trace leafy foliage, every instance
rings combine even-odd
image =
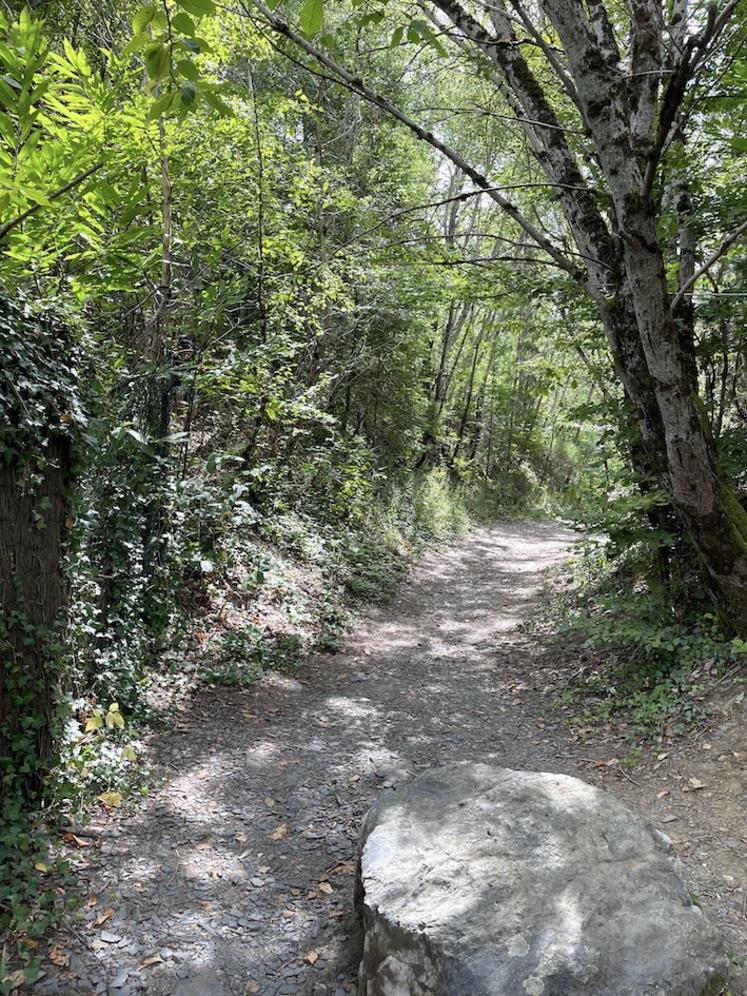
[[[0,14],[0,465],[17,467],[30,495],[41,482],[57,438],[72,448],[60,537],[46,532],[68,596],[54,633],[27,630],[27,646],[44,651],[43,687],[22,668],[4,667],[2,680],[13,709],[14,763],[1,759],[4,826],[0,858],[18,872],[0,879],[1,926],[23,942],[60,913],[41,821],[19,802],[19,783],[43,774],[46,814],[93,804],[114,806],[147,787],[136,744],[142,726],[201,682],[248,685],[270,668],[294,668],[310,648],[334,652],[359,601],[389,598],[412,551],[506,512],[565,513],[610,542],[580,564],[566,623],[609,656],[610,669],[583,679],[603,710],[627,709],[640,730],[694,715],[706,676],[742,658],[745,648],[719,633],[691,544],[663,491],[640,462],[639,439],[600,320],[571,275],[539,255],[524,231],[465,175],[383,112],[383,101],[362,103],[351,91],[361,79],[486,173],[568,253],[573,240],[548,183],[484,60],[455,58],[449,38],[403,4],[304,1],[283,11],[323,53],[346,62],[353,84],[337,88],[323,63],[268,32],[262,20],[208,0],[45,5],[46,22],[24,6],[16,19]],[[692,93],[692,144],[666,149],[668,175],[688,177],[698,255],[706,259],[745,215],[742,188],[744,52],[735,34],[704,69]],[[694,371],[724,477],[744,490],[746,469],[744,260],[726,254],[697,285]],[[677,206],[662,189],[660,231],[670,285],[677,284],[680,225]],[[587,141],[564,90],[550,98],[574,151]],[[34,707],[41,691],[51,698],[47,717]],[[40,729],[52,747],[39,754]]]

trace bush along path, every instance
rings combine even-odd
[[[522,629],[540,608],[542,571],[566,556],[575,535],[555,524],[514,522],[473,534],[447,551],[428,553],[391,604],[371,609],[338,654],[315,656],[296,677],[270,673],[251,689],[212,689],[196,697],[176,727],[152,742],[152,760],[160,785],[136,813],[100,815],[80,832],[83,865],[84,913],[58,934],[33,992],[41,994],[141,993],[210,996],[354,993],[357,934],[352,902],[356,844],[362,816],[379,792],[391,790],[414,773],[442,763],[478,758],[510,767],[568,772],[601,783],[642,810],[658,794],[615,766],[593,760],[555,707],[563,673],[557,654]],[[740,883],[732,876],[730,899],[714,890],[709,912],[739,940]],[[598,743],[593,758],[611,757],[612,746]]]

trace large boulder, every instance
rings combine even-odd
[[[480,764],[464,764],[432,771],[397,791],[385,792],[367,816],[362,833],[357,900],[363,922],[364,940],[359,975],[359,996],[499,996],[645,996],[700,996],[724,992],[729,963],[717,933],[692,901],[680,877],[670,841],[610,795],[573,777],[498,768]]]

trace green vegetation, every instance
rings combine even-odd
[[[564,514],[605,540],[579,561],[564,602],[567,625],[607,655],[610,668],[581,681],[607,711],[628,708],[637,731],[694,716],[706,677],[743,660],[747,635],[747,367],[745,363],[745,2],[668,9],[666,29],[643,3],[637,21],[619,4],[502,3],[461,7],[450,0],[414,7],[403,0],[219,5],[210,0],[113,0],[27,4],[12,0],[0,10],[0,864],[0,927],[24,941],[44,929],[61,905],[44,829],[93,798],[115,808],[127,793],[147,791],[136,742],[147,723],[204,683],[245,686],[272,667],[293,670],[308,650],[334,651],[358,603],[389,597],[414,552],[502,514]],[[592,6],[606,11],[594,28],[604,64],[592,83],[582,47]]]

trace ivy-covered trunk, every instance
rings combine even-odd
[[[27,799],[39,795],[43,775],[54,755],[54,711],[61,652],[55,635],[65,600],[61,560],[66,524],[66,494],[70,463],[70,444],[66,437],[56,437],[47,447],[45,470],[30,475],[22,460],[15,459],[0,468],[0,607],[0,638],[2,642],[2,675],[0,682],[0,762],[2,766],[2,787],[7,791],[20,790]]]
[[[55,705],[62,662],[60,631],[65,600],[62,561],[68,523],[67,494],[70,474],[73,430],[81,421],[70,353],[70,340],[64,328],[31,315],[29,311],[0,297],[0,793],[7,800],[23,797],[29,801],[40,797],[44,776],[54,759]]]

